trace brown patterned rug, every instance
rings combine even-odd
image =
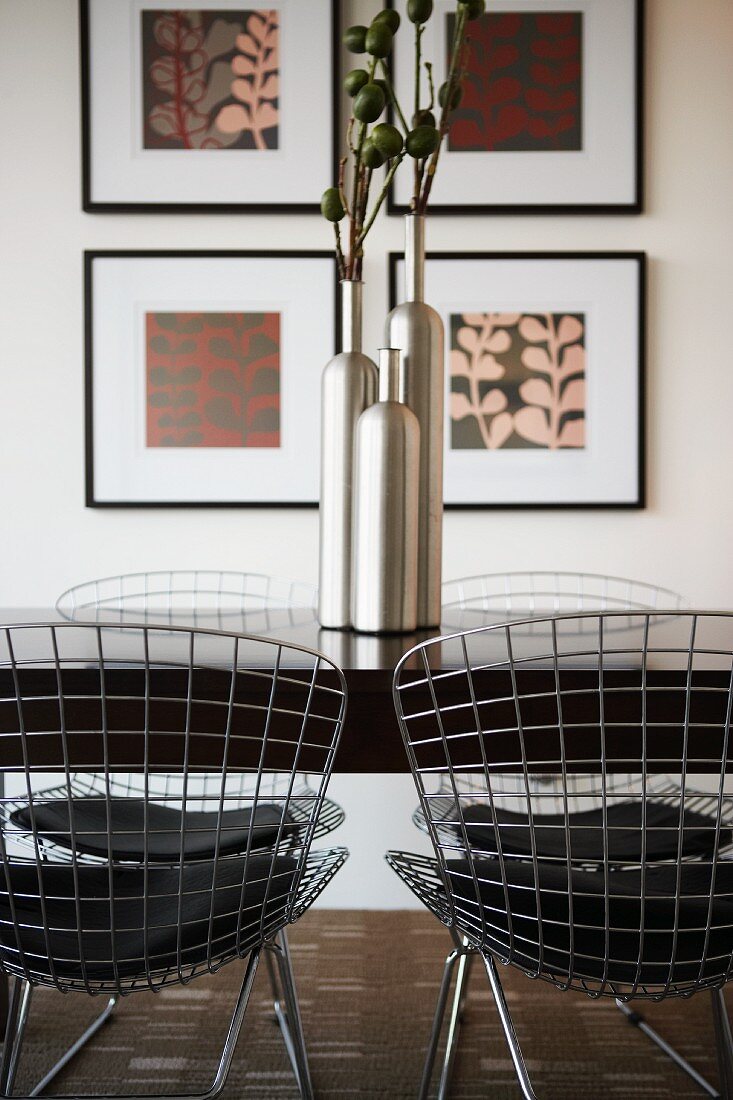
[[[318,911],[307,914],[289,933],[315,1089],[321,1098],[376,1097],[398,1100],[415,1097],[442,965],[450,944],[447,931],[425,912]],[[631,1098],[702,1098],[704,1094],[621,1015],[610,999],[596,1002],[575,994],[565,994],[510,970],[500,971],[534,1085],[542,1099],[586,1100],[590,1097]],[[241,976],[240,964],[232,964],[217,976],[155,994],[137,994],[123,1000],[113,1018],[57,1082],[58,1093],[205,1091],[212,1076]],[[452,1100],[516,1100],[520,1095],[484,974],[475,967],[454,1080]],[[224,1098],[290,1100],[297,1095],[268,997],[269,988],[264,963],[260,969]],[[34,1082],[101,1006],[80,995],[62,996],[53,991],[36,991],[17,1090]],[[710,1080],[717,1081],[709,1000],[705,994],[691,1000],[643,1007],[650,1021]]]

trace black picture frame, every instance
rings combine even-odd
[[[646,23],[645,0],[635,0],[635,50],[634,54],[635,70],[635,135],[634,148],[636,192],[632,201],[624,203],[586,203],[560,204],[556,203],[510,204],[504,203],[442,204],[431,201],[428,208],[431,215],[444,216],[501,215],[537,216],[560,215],[638,215],[644,212],[645,188],[644,150],[645,144],[645,29]],[[387,213],[394,215],[403,215],[410,212],[408,205],[395,202],[394,183],[391,184],[387,197]],[[386,7],[394,8],[394,0],[386,0]],[[393,77],[393,58],[389,57],[390,72]],[[390,121],[394,122],[393,113],[390,108]]]
[[[647,472],[646,449],[647,424],[646,363],[647,295],[648,257],[645,251],[492,251],[488,252],[452,251],[450,252],[426,252],[425,261],[456,260],[593,260],[611,261],[615,260],[634,261],[638,266],[638,367],[637,374],[638,396],[638,425],[636,442],[637,492],[635,501],[612,502],[604,501],[560,502],[464,503],[444,503],[444,509],[457,511],[510,510],[630,511],[646,509],[647,503]],[[404,260],[404,252],[389,252],[388,260],[389,309],[393,309],[398,304],[397,283],[397,264]]]
[[[164,501],[98,500],[95,493],[94,466],[94,364],[93,323],[94,317],[93,266],[96,259],[241,259],[329,259],[333,267],[333,297],[334,317],[333,352],[341,345],[340,287],[336,260],[334,254],[327,250],[129,250],[85,250],[83,254],[84,340],[84,383],[85,473],[84,478],[85,506],[89,508],[139,509],[162,508],[166,509],[211,508],[296,508],[301,509],[318,508],[319,500],[300,501],[274,500],[246,501],[203,501],[169,500]]]
[[[81,113],[81,172],[82,208],[84,212],[94,214],[118,213],[141,214],[226,214],[239,213],[262,214],[300,214],[320,212],[319,196],[312,202],[280,203],[125,202],[94,200],[92,196],[91,163],[91,102],[89,7],[91,0],[79,0],[80,81]],[[332,115],[331,136],[331,180],[334,185],[338,177],[340,122],[339,102],[340,98],[339,55],[341,44],[341,6],[338,0],[331,0],[331,34],[330,38]]]

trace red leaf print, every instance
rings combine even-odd
[[[497,105],[506,103],[516,99],[521,93],[521,83],[516,79],[508,77],[504,77],[494,81],[487,94],[486,99],[489,105]]]
[[[530,67],[530,74],[535,83],[554,88],[577,81],[580,75],[580,64],[576,61],[569,61],[554,67],[540,63],[533,63]]]
[[[449,150],[502,151],[580,150],[582,146],[582,59],[581,55],[583,12],[548,13],[540,18],[533,12],[496,13],[489,11],[471,23],[462,102],[453,113],[449,137]],[[451,41],[455,17],[448,15],[447,40]]]
[[[564,111],[577,105],[577,94],[573,91],[569,91],[553,94],[542,89],[530,88],[525,92],[525,101],[532,110],[544,112],[557,111]]]
[[[562,36],[570,34],[573,29],[574,16],[573,13],[554,13],[550,14],[536,14],[536,23],[537,29],[541,34],[551,36]]]
[[[559,60],[572,59],[578,55],[580,47],[580,41],[578,37],[573,36],[556,41],[548,39],[540,39],[532,43],[531,50],[535,56],[548,59]]]

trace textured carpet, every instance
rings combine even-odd
[[[317,911],[310,913],[289,933],[316,1094],[321,1098],[380,1097],[398,1100],[416,1095],[442,964],[450,944],[448,932],[424,912]],[[597,1002],[552,988],[501,968],[507,998],[538,1094],[545,1100],[586,1100],[590,1097],[633,1098],[699,1098],[705,1095],[620,1015],[610,999]],[[205,1091],[213,1073],[241,975],[241,964],[232,964],[217,976],[154,994],[137,994],[123,1000],[112,1019],[56,1083],[58,1093]],[[452,1100],[517,1100],[519,1093],[483,970],[475,966],[454,1080]],[[268,997],[269,989],[264,962],[260,969],[224,1097],[289,1100],[297,1095]],[[81,995],[63,996],[43,989],[35,993],[17,1091],[36,1080],[102,1005]],[[704,994],[695,999],[643,1007],[650,1021],[710,1079],[717,1081],[709,998]]]

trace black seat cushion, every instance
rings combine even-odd
[[[183,855],[187,858],[213,858],[216,852],[218,811],[185,811],[170,805],[148,802],[147,857],[150,862],[175,862],[181,857],[181,830],[183,825]],[[111,852],[113,860],[143,861],[145,853],[145,800],[121,797],[110,800]],[[107,804],[103,796],[75,798],[71,800],[75,838],[75,850],[83,854],[109,858]],[[33,812],[38,834],[65,848],[71,849],[69,800],[58,800],[34,803]],[[285,844],[292,833],[292,816],[280,805],[273,803],[257,803],[251,848],[265,848],[275,843],[282,823],[281,843]],[[219,853],[224,854],[247,851],[252,806],[222,811]],[[12,812],[11,821],[21,829],[32,832],[31,809],[26,805]]]
[[[609,871],[607,902],[602,871],[572,870],[569,882],[567,868],[555,863],[538,864],[537,881],[532,863],[505,859],[503,881],[499,860],[482,858],[473,861],[480,885],[477,891],[468,860],[452,860],[447,863],[459,924],[484,942],[488,949],[532,972],[540,971],[551,977],[603,979],[622,984],[637,981],[637,959],[641,958],[638,980],[645,985],[695,982],[701,975],[708,979],[726,975],[733,951],[733,863],[680,864],[680,901],[675,901],[678,867],[673,865],[646,868],[643,907],[641,902],[642,878],[641,870]],[[715,898],[710,906],[711,875],[715,873]],[[539,951],[540,931],[544,950]],[[711,930],[707,933],[709,907]],[[574,951],[571,959],[571,928]]]
[[[248,951],[260,938],[261,926],[270,932],[285,923],[284,914],[298,864],[292,858],[259,854],[248,859],[240,855],[218,861],[190,862],[174,867],[107,867],[94,864],[58,864],[10,863],[0,873],[0,961],[23,966],[23,952],[29,971],[40,976],[109,981],[172,968],[180,964],[185,967]],[[39,875],[45,899],[45,932],[40,900]],[[19,930],[13,925],[11,900]]]
[[[640,862],[642,858],[642,804],[640,800],[609,803],[607,807],[608,842],[608,861],[619,864]],[[653,861],[677,858],[680,820],[679,808],[669,804],[646,801],[646,860]],[[570,858],[591,863],[604,861],[603,810],[599,807],[569,815]],[[714,851],[716,822],[713,817],[686,809],[683,818],[682,841],[682,858],[712,855]],[[498,808],[496,814],[501,850],[506,855],[531,856],[532,848],[527,815]],[[567,859],[564,814],[533,814],[537,857]],[[491,807],[488,803],[472,803],[463,809],[467,837],[472,848],[497,855],[496,833]],[[731,843],[732,831],[727,828],[720,828],[719,849]],[[455,824],[456,833],[460,836],[460,828]]]

